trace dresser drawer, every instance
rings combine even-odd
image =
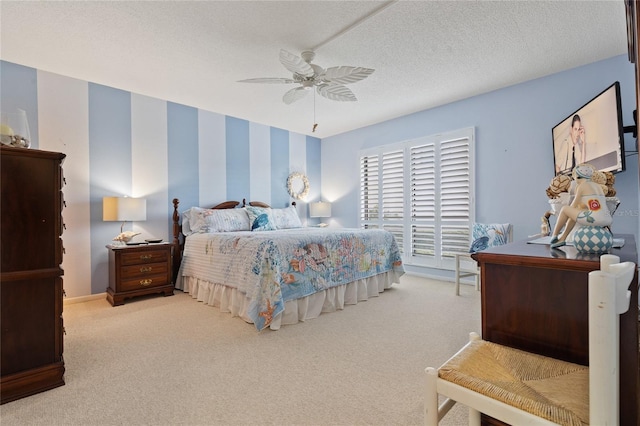
[[[168,256],[168,250],[144,250],[146,251],[125,252],[121,254],[121,265],[125,266],[128,265],[132,265],[149,263],[160,262],[167,262]]]

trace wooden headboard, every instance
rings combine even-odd
[[[271,208],[272,207],[268,204],[260,201],[250,201],[248,204],[250,206],[267,208]],[[244,207],[247,205],[246,199],[243,199],[242,204],[243,208]],[[296,202],[295,201],[291,203],[291,205],[296,206]]]
[[[184,245],[184,235],[182,232],[182,228],[180,218],[180,214],[178,211],[179,199],[175,198],[174,197],[173,202],[174,209],[172,217],[173,223],[172,257],[173,277],[173,282],[175,283],[181,262]],[[241,203],[237,201],[226,201],[209,208],[212,209],[233,209]]]

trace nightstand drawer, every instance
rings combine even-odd
[[[159,262],[167,262],[168,256],[167,250],[144,250],[146,251],[126,252],[121,253],[121,265],[131,265],[148,263]]]
[[[149,274],[142,276],[131,278],[127,278],[123,277],[121,281],[121,285],[119,287],[119,291],[128,291],[156,287],[168,284],[166,272],[163,274]]]
[[[125,280],[131,278],[145,277],[145,276],[161,274],[167,275],[168,266],[166,262],[162,263],[158,263],[142,264],[127,266],[123,266],[121,269],[121,279]]]

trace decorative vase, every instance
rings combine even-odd
[[[576,250],[581,253],[598,254],[607,253],[613,245],[613,236],[609,229],[605,227],[597,226],[586,225],[578,227],[574,232],[573,240]]]
[[[26,113],[24,110],[16,109],[15,112],[0,112],[0,143],[11,146],[25,148],[30,148],[30,133]]]

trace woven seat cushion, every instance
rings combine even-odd
[[[589,424],[589,372],[588,367],[538,355],[480,340],[472,342],[439,369],[439,377],[443,379],[551,421],[564,425],[579,426]]]

